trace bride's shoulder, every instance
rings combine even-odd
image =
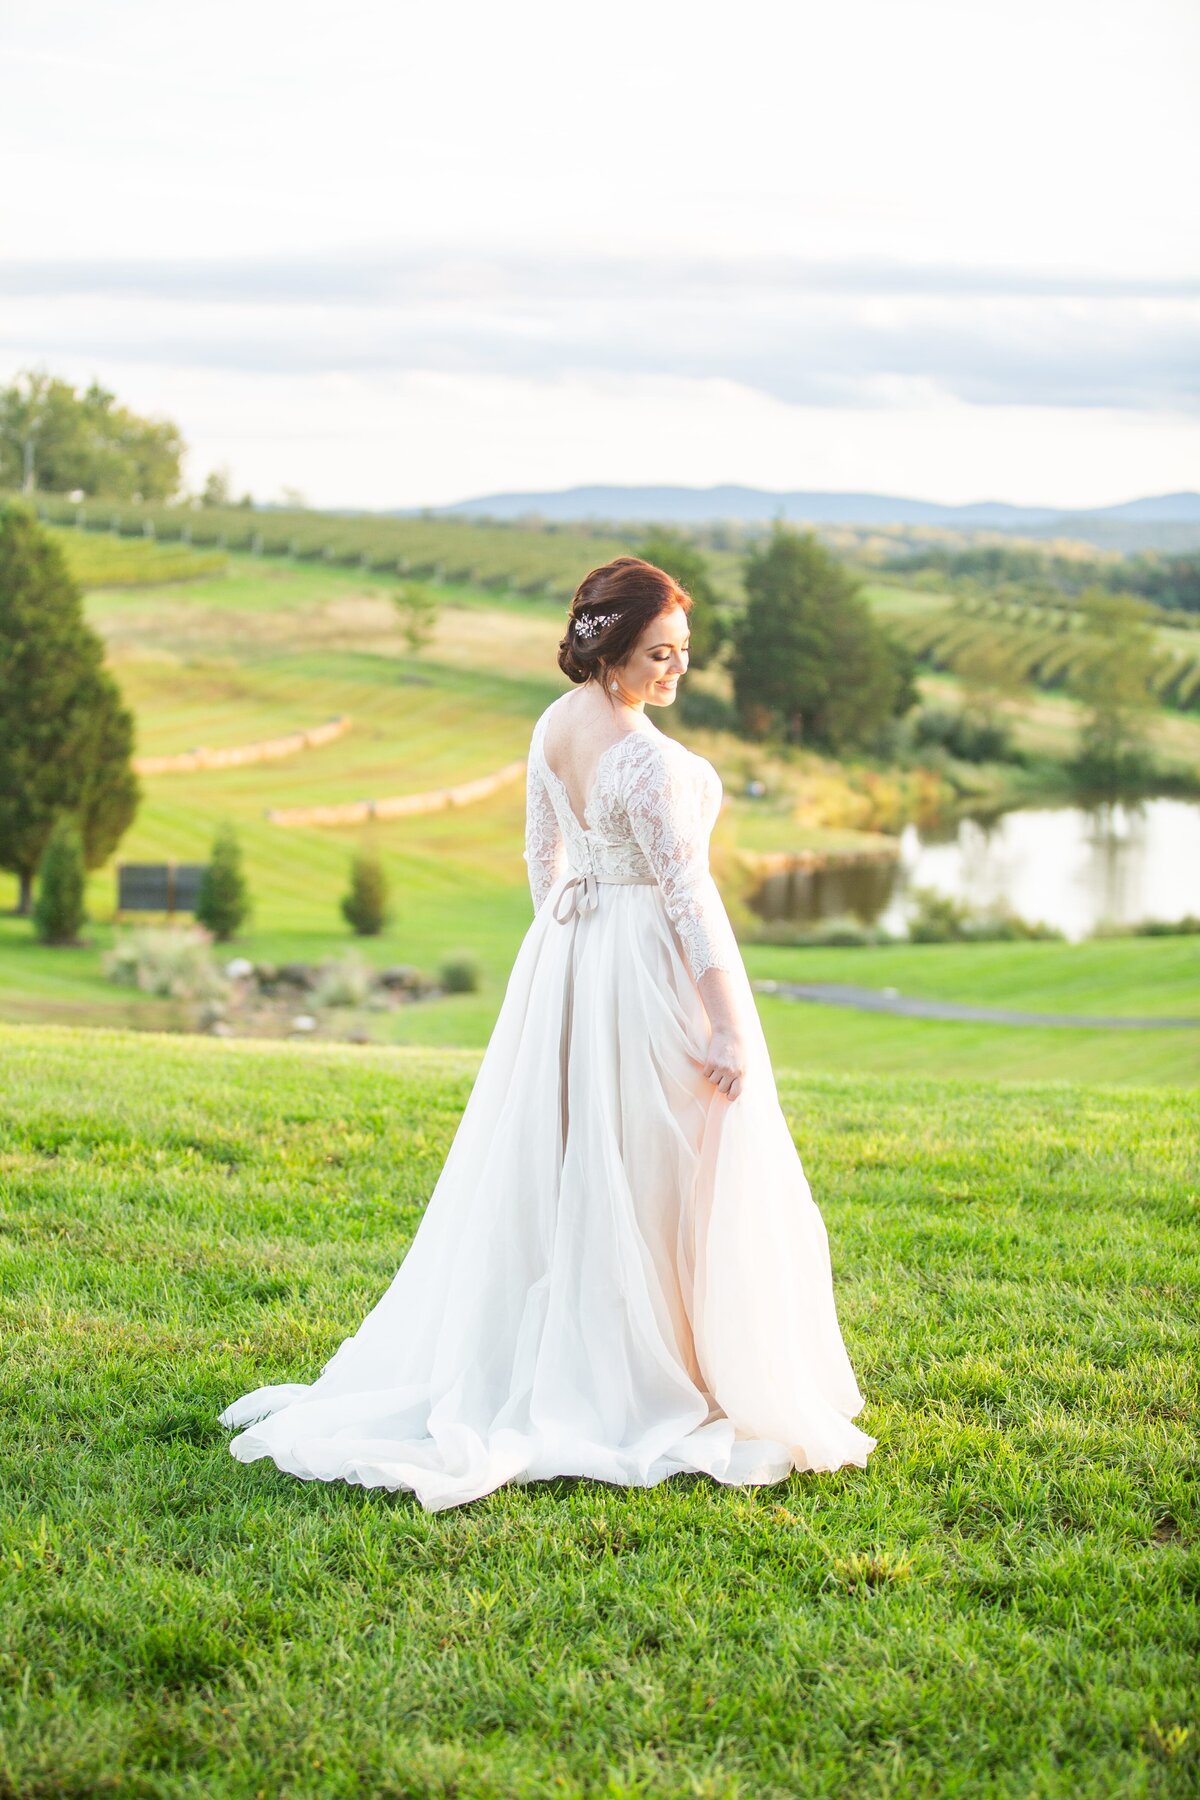
[[[650,771],[665,777],[672,774],[677,780],[681,772],[692,773],[700,759],[688,747],[651,724],[627,733],[628,743],[623,742],[623,752],[619,759],[627,780],[634,780]]]

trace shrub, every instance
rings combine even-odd
[[[867,924],[853,917],[842,916],[829,918],[806,924],[792,920],[773,920],[764,923],[755,934],[755,941],[796,948],[844,948],[886,945],[897,941],[883,926]]]
[[[908,921],[910,941],[917,943],[941,943],[961,940],[970,917],[968,910],[956,901],[929,889],[913,889],[912,897],[914,905]]]
[[[976,763],[1020,760],[1007,723],[997,720],[985,720],[968,712],[954,712],[938,708],[925,708],[918,716],[914,725],[914,738],[917,745],[938,745],[960,760]]]
[[[681,723],[697,729],[734,730],[738,724],[736,710],[732,704],[721,696],[701,689],[690,689],[683,683],[680,687],[677,705]]]
[[[1029,922],[1010,912],[1001,912],[975,917],[965,906],[949,897],[928,889],[914,889],[912,895],[915,905],[909,917],[909,939],[916,943],[975,942],[1002,942],[1036,940],[1061,940],[1064,934],[1057,928],[1041,923]]]
[[[372,985],[372,971],[356,952],[350,951],[338,957],[328,959],[322,963],[311,999],[317,1008],[362,1005],[368,998]]]
[[[218,828],[209,862],[202,877],[195,907],[195,918],[210,930],[219,942],[231,938],[252,911],[242,865],[240,847],[232,825],[226,822]]]
[[[445,992],[452,993],[478,991],[482,984],[481,971],[475,958],[468,953],[461,953],[449,959],[443,964],[439,973],[439,982]]]
[[[51,832],[39,865],[37,894],[33,909],[33,922],[38,937],[47,944],[65,944],[75,942],[86,915],[84,905],[85,875],[83,842],[77,823],[66,815],[60,815]]]
[[[103,959],[104,972],[111,981],[151,994],[189,1000],[223,999],[229,989],[211,953],[212,934],[202,926],[183,926],[143,926],[120,936]]]
[[[374,850],[362,849],[356,854],[352,869],[350,892],[341,900],[341,911],[357,935],[379,935],[389,918],[387,877],[378,853]]]

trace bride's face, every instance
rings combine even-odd
[[[626,662],[617,672],[623,688],[647,704],[668,705],[673,703],[680,677],[687,671],[689,659],[690,627],[687,613],[677,604],[654,619],[643,632]]]

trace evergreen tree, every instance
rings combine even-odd
[[[638,556],[662,569],[680,584],[695,603],[689,617],[690,642],[689,667],[700,669],[710,664],[722,642],[722,619],[717,595],[703,551],[679,532],[656,528],[635,552]]]
[[[387,923],[389,915],[387,905],[388,887],[386,874],[377,850],[360,848],[354,859],[350,891],[340,902],[343,915],[357,935],[378,935]]]
[[[17,913],[29,914],[34,877],[58,815],[72,813],[80,827],[86,868],[98,868],[108,859],[136,814],[142,790],[131,765],[136,727],[113,678],[103,667],[104,645],[84,620],[82,594],[69,572],[60,548],[22,503],[10,503],[0,509],[0,866],[16,874],[21,885]]]
[[[64,813],[57,819],[49,837],[38,871],[38,889],[33,911],[33,920],[38,937],[47,944],[63,944],[76,942],[85,917],[84,899],[85,883],[84,850],[82,836],[75,821]]]
[[[746,727],[763,735],[775,729],[788,741],[836,752],[867,742],[911,700],[912,688],[855,582],[810,532],[800,536],[777,525],[769,542],[747,560],[745,580],[748,604],[735,626],[732,671],[737,707]]]
[[[194,917],[211,931],[219,942],[230,939],[250,915],[251,903],[242,865],[241,849],[233,825],[224,821],[216,832],[209,861],[201,878]]]

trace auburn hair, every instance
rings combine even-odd
[[[694,602],[685,589],[667,571],[635,556],[621,556],[588,572],[572,597],[566,631],[558,647],[558,665],[574,684],[603,679],[607,670],[619,666],[628,658],[649,623],[676,605],[689,614]],[[578,624],[596,616],[614,615],[588,635],[580,635]]]

